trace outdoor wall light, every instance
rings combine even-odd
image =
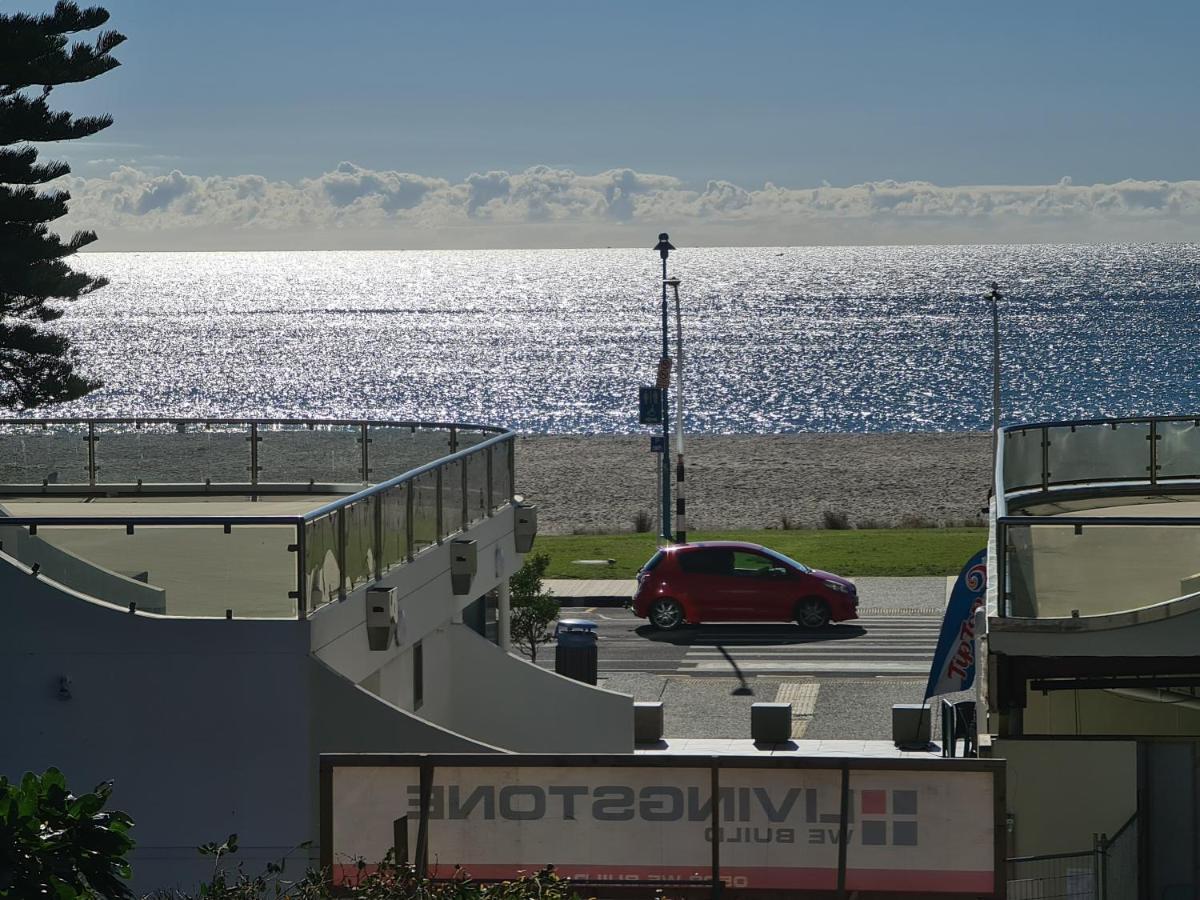
[[[70,677],[64,675],[59,678],[58,696],[61,701],[66,701],[72,699],[71,687],[72,683]]]

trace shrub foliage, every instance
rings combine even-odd
[[[40,776],[29,772],[16,784],[0,776],[0,898],[70,900],[99,897],[105,900],[125,900],[133,896],[126,882],[131,872],[125,857],[135,844],[128,833],[133,821],[124,812],[104,810],[111,793],[111,783],[101,784],[90,793],[77,796],[69,792],[62,772],[52,767]]]

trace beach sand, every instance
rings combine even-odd
[[[824,510],[844,513],[852,526],[897,526],[906,522],[943,525],[979,524],[989,494],[991,460],[989,433],[812,434],[692,436],[686,438],[688,527],[693,530],[781,528],[786,517],[790,527],[818,527]],[[517,491],[539,506],[539,527],[543,534],[632,531],[637,513],[655,514],[656,455],[649,452],[649,436],[522,436],[517,449]]]

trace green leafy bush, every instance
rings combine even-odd
[[[160,892],[147,900],[299,900],[437,900],[583,900],[569,882],[556,876],[552,867],[506,882],[483,884],[472,881],[466,872],[457,869],[451,879],[436,882],[418,875],[412,865],[395,863],[391,853],[379,865],[371,867],[359,860],[356,873],[334,892],[325,873],[309,870],[299,881],[289,881],[284,876],[286,860],[269,864],[261,875],[247,875],[239,864],[233,872],[226,871],[225,859],[237,852],[237,835],[230,835],[226,842],[201,846],[200,853],[214,857],[214,871],[210,881],[200,886],[197,893]]]
[[[536,553],[527,557],[522,566],[509,580],[511,609],[510,622],[510,632],[513,642],[535,663],[538,647],[552,639],[548,626],[557,619],[560,609],[552,594],[543,590],[543,579],[550,564],[550,557],[544,553]]]
[[[0,776],[0,898],[68,900],[99,898],[106,900],[126,900],[133,896],[126,882],[131,872],[125,857],[135,845],[128,833],[133,821],[123,812],[104,810],[112,792],[110,783],[98,785],[91,793],[76,796],[69,792],[63,774],[52,767],[40,776],[27,772],[18,784]]]

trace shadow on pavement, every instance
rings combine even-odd
[[[677,630],[664,632],[646,624],[635,629],[635,633],[649,640],[678,646],[709,645],[743,646],[750,645],[774,645],[783,646],[845,640],[865,635],[868,631],[860,625],[850,624],[831,625],[819,630],[811,631],[800,630],[794,625],[781,624],[777,626],[766,624],[680,626]]]

